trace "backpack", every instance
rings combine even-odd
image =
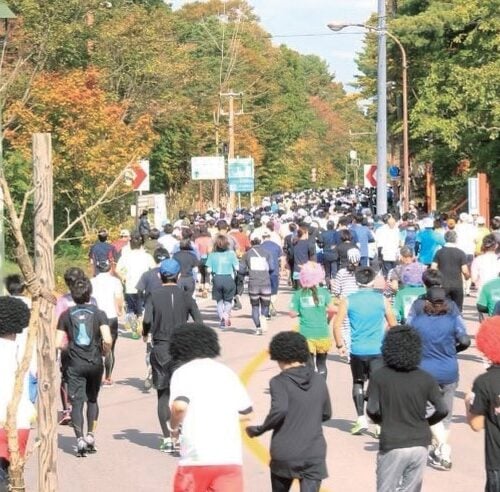
[[[71,328],[70,335],[70,352],[79,358],[91,363],[100,363],[102,355],[100,332],[94,328],[98,325],[97,314],[97,309],[93,306],[84,306],[78,305],[70,308],[69,313],[69,319]]]

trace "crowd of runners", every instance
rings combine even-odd
[[[318,491],[327,473],[326,446],[321,424],[332,417],[326,380],[328,371],[327,355],[336,350],[352,371],[353,435],[370,432],[379,439],[377,491],[420,491],[426,464],[447,472],[453,467],[449,436],[452,428],[453,400],[459,378],[457,354],[471,346],[462,313],[464,298],[476,289],[478,320],[482,324],[475,343],[489,365],[466,399],[468,421],[475,431],[485,427],[487,492],[500,492],[500,216],[487,223],[482,216],[426,214],[411,201],[409,213],[379,216],[372,214],[370,196],[362,190],[338,189],[286,193],[264,199],[260,206],[228,213],[225,209],[200,213],[179,212],[177,218],[156,228],[149,223],[147,211],[141,214],[136,232],[123,229],[115,239],[103,228],[89,251],[89,271],[71,267],[64,275],[68,291],[56,301],[57,337],[61,375],[62,424],[72,424],[76,436],[76,454],[82,457],[96,451],[94,432],[99,413],[98,400],[100,388],[113,386],[115,347],[120,329],[145,342],[144,386],[156,390],[161,451],[181,455],[173,489],[177,492],[203,491],[236,492],[242,490],[240,421],[251,438],[273,430],[271,445],[271,485],[273,492],[288,491],[294,478],[300,481],[301,492]],[[215,359],[220,352],[217,330],[238,329],[231,314],[243,308],[241,299],[248,294],[255,336],[265,334],[269,320],[277,317],[277,298],[290,290],[289,317],[282,324],[295,330],[278,332],[269,345],[269,354],[282,371],[270,381],[271,408],[262,425],[250,425],[253,403],[234,373]],[[0,373],[14,373],[23,343],[29,312],[29,300],[24,297],[22,278],[11,275],[6,283],[10,296],[0,298]],[[4,428],[5,408],[14,386],[0,384],[0,483],[7,478],[9,461]],[[20,446],[23,451],[28,437],[30,409],[35,397],[27,381],[18,420]],[[219,319],[217,329],[209,328],[197,302],[211,296]],[[26,377],[35,383],[35,366]],[[223,429],[224,445],[216,445]]]

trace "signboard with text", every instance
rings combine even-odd
[[[191,180],[210,180],[225,179],[225,162],[223,156],[210,156],[206,157],[191,157]]]
[[[254,192],[254,162],[252,158],[237,158],[228,160],[228,183],[230,192]]]

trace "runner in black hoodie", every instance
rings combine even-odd
[[[331,418],[331,404],[325,379],[314,371],[309,362],[309,352],[306,339],[298,332],[286,331],[273,336],[269,349],[271,359],[277,361],[282,372],[270,380],[270,388],[272,400],[270,411],[262,425],[247,427],[246,432],[251,437],[258,436],[269,430],[273,430],[270,449],[270,460],[272,492],[288,492],[294,479],[300,480],[300,492],[319,492],[322,480],[327,477],[326,460],[326,445],[321,423]]]

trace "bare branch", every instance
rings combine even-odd
[[[81,222],[85,218],[94,210],[102,204],[112,191],[114,191],[123,179],[127,171],[132,164],[137,160],[138,156],[134,156],[129,162],[116,177],[110,185],[106,189],[99,199],[86,209],[64,229],[54,241],[54,246],[77,224]]]
[[[33,187],[24,194],[23,200],[19,216],[19,221],[21,226],[22,226],[28,202],[30,196],[34,194],[35,190],[35,187]]]

